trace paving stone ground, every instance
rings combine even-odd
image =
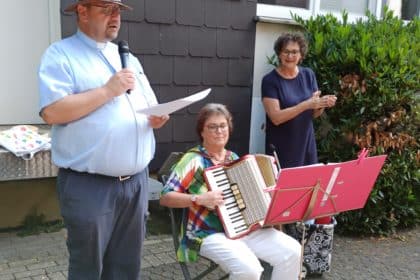
[[[372,279],[385,280],[420,280],[420,226],[412,230],[401,233],[399,238],[351,238],[334,235],[334,244],[332,258],[331,271],[322,275],[319,279],[330,280],[368,280]],[[15,232],[0,233],[0,280],[13,280],[17,279],[34,280],[63,280],[67,278],[68,258],[65,242],[65,230],[53,233],[47,233],[25,237],[18,237]],[[145,242],[141,275],[143,279],[159,280],[178,279],[183,279],[180,267],[176,261],[171,236],[163,233],[163,235],[150,235]],[[201,258],[200,261],[189,268],[193,275],[199,269],[210,264]],[[224,273],[219,269],[206,279],[216,279]]]

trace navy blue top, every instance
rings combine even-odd
[[[313,164],[318,162],[316,145],[313,124],[313,110],[306,110],[290,120],[277,126],[272,123],[267,114],[266,117],[266,154],[273,154],[269,144],[274,144],[282,168],[292,167]],[[299,73],[295,78],[287,79],[279,75],[275,69],[263,77],[262,83],[262,97],[278,99],[281,109],[295,106],[303,101],[312,97],[313,93],[318,90],[318,86],[314,72],[309,68],[299,67]]]

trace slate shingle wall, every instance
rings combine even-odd
[[[207,102],[218,102],[228,105],[234,116],[234,133],[229,144],[230,148],[241,154],[248,153],[250,121],[255,32],[255,25],[253,18],[256,13],[257,0],[127,0],[123,2],[133,7],[134,11],[122,13],[122,26],[117,41],[123,39],[129,42],[131,52],[138,57],[160,102],[166,102],[211,87],[213,92],[204,100],[172,115],[169,123],[163,128],[156,131],[157,147],[156,155],[150,166],[152,171],[157,169],[171,151],[182,151],[196,144],[198,139],[195,130],[195,120],[198,110]],[[74,15],[70,15],[62,13],[62,37],[72,35],[76,29],[76,19]],[[75,0],[61,0],[62,10]]]

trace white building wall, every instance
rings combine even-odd
[[[286,31],[295,30],[299,27],[295,25],[258,22],[256,28],[255,50],[254,63],[252,105],[250,135],[250,145],[249,149],[251,154],[258,153],[265,153],[265,133],[264,129],[265,125],[265,112],[261,100],[261,81],[264,75],[272,70],[273,66],[268,63],[267,57],[271,57],[274,53],[273,47],[275,41],[281,33]]]
[[[2,41],[0,45],[0,59],[1,63],[0,74],[0,125],[23,124],[32,124],[41,123],[42,121],[38,114],[38,92],[37,71],[41,56],[50,43],[61,37],[59,6],[60,1],[54,0],[13,0],[13,1],[2,1],[2,15],[0,18],[0,24],[3,28]]]

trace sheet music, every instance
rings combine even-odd
[[[172,113],[190,105],[205,98],[210,93],[211,89],[209,88],[189,96],[172,101],[165,103],[159,104],[146,108],[141,109],[136,112],[138,113],[148,115],[153,115],[157,116],[168,115]]]

